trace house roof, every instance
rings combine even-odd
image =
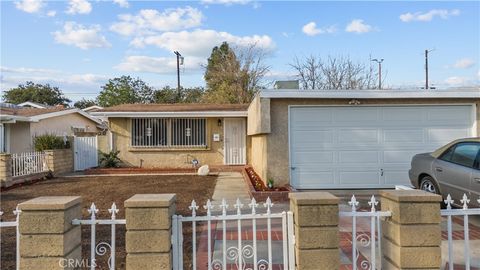
[[[8,121],[12,120],[15,121],[21,121],[34,122],[49,118],[54,117],[65,115],[73,113],[78,113],[87,118],[93,121],[99,125],[103,125],[102,121],[77,108],[68,109],[58,106],[59,107],[39,108],[13,107],[0,107],[1,120]]]
[[[48,105],[34,102],[28,101],[26,102],[24,102],[17,105],[19,106],[26,107],[30,107],[28,106],[35,108],[45,108],[49,107]]]
[[[446,90],[422,90],[418,89],[406,90],[303,90],[281,89],[264,90],[259,93],[259,96],[263,98],[310,98],[333,99],[400,99],[423,98],[455,98],[476,99],[480,98],[480,88],[472,88],[464,89],[458,88],[460,89]]]
[[[205,104],[201,103],[197,104],[187,104],[181,103],[183,104],[125,104],[109,107],[104,108],[97,111],[98,112],[174,112],[207,111],[246,111],[248,108],[248,104]]]
[[[90,113],[96,116],[121,117],[210,117],[243,117],[247,115],[248,104],[202,104],[124,104],[106,108]]]

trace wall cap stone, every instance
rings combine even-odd
[[[289,197],[295,205],[327,205],[338,204],[340,200],[339,198],[327,192],[291,192],[290,194],[289,192]]]
[[[124,202],[124,207],[129,208],[139,208],[160,207],[168,207],[173,204],[176,200],[176,194],[136,194]]]
[[[64,210],[81,203],[82,201],[81,197],[77,196],[45,196],[41,197],[38,197],[19,204],[19,209],[24,210]]]
[[[391,200],[397,202],[441,202],[442,198],[440,195],[434,194],[420,190],[390,190],[388,191],[381,191],[380,194],[383,197]]]

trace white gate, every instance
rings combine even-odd
[[[224,123],[224,163],[227,165],[242,165],[246,164],[246,123],[245,119],[241,118],[225,118]]]
[[[185,217],[178,215],[173,215],[172,225],[173,270],[184,270],[184,236],[183,228],[184,224],[191,225],[192,248],[187,250],[191,255],[192,268],[186,267],[185,269],[219,270],[234,269],[243,270],[276,269],[295,270],[294,247],[293,216],[292,212],[271,213],[273,204],[269,198],[260,208],[254,198],[248,205],[248,213],[242,213],[243,205],[238,198],[233,208],[234,213],[227,214],[228,206],[224,199],[218,207],[219,215],[211,214],[215,207],[209,199],[204,207],[207,212],[206,216],[197,216],[195,211],[199,208],[193,200],[189,208],[192,212],[191,216]],[[203,226],[201,235],[197,240],[197,226]]]
[[[79,137],[75,136],[74,139],[74,171],[86,170],[85,169],[98,166],[98,159],[97,140],[96,136],[83,137]]]

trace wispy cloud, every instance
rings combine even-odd
[[[16,8],[25,12],[30,13],[36,13],[40,11],[44,5],[44,2],[41,0],[22,0],[20,1],[15,1],[14,3]]]
[[[89,27],[69,21],[64,24],[62,31],[57,31],[52,33],[56,42],[62,44],[74,46],[86,50],[92,48],[112,47],[111,45],[104,36],[100,34],[102,28],[98,25],[94,25]]]
[[[129,2],[126,0],[113,0],[114,3],[123,8],[128,8],[129,6]]]
[[[92,7],[90,2],[86,0],[69,0],[69,5],[67,10],[66,11],[67,14],[72,14],[70,15],[79,14],[88,14],[92,11]]]
[[[456,9],[449,10],[443,9],[433,9],[427,12],[418,12],[410,13],[410,12],[402,14],[399,17],[401,21],[406,22],[414,22],[412,21],[427,22],[431,21],[436,17],[438,17],[442,19],[447,19],[453,16],[456,16],[460,15],[460,10]]]
[[[200,26],[204,17],[200,10],[188,6],[184,8],[167,9],[162,12],[152,9],[144,9],[139,11],[136,15],[124,14],[118,16],[119,22],[114,23],[109,29],[124,36],[136,35],[156,32],[181,30]]]
[[[460,69],[466,69],[474,66],[475,64],[475,63],[472,59],[466,58],[462,58],[455,62],[456,63],[452,66],[455,68]]]
[[[333,25],[326,27],[321,28],[317,28],[317,27],[316,23],[312,21],[306,24],[302,27],[302,32],[309,36],[315,36],[321,34],[331,33],[335,33],[337,30],[335,26]]]
[[[348,32],[355,33],[359,34],[366,33],[373,31],[374,29],[372,26],[365,23],[364,20],[360,19],[354,19],[346,26],[345,31]]]
[[[135,55],[137,56],[129,56],[125,57],[121,63],[113,68],[121,71],[134,72],[144,72],[162,74],[170,74],[176,71],[176,59],[171,57],[154,57]],[[206,58],[200,57],[185,57],[184,67],[191,72],[200,71],[202,66],[206,62]]]

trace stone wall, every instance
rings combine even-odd
[[[54,176],[61,174],[72,172],[74,171],[74,160],[73,149],[72,148],[68,149],[45,150],[46,156],[46,160],[48,168],[52,172]]]
[[[3,153],[1,154],[0,155],[0,186],[2,187],[7,186],[7,185],[11,180],[11,174],[12,176],[11,167],[11,154]]]

